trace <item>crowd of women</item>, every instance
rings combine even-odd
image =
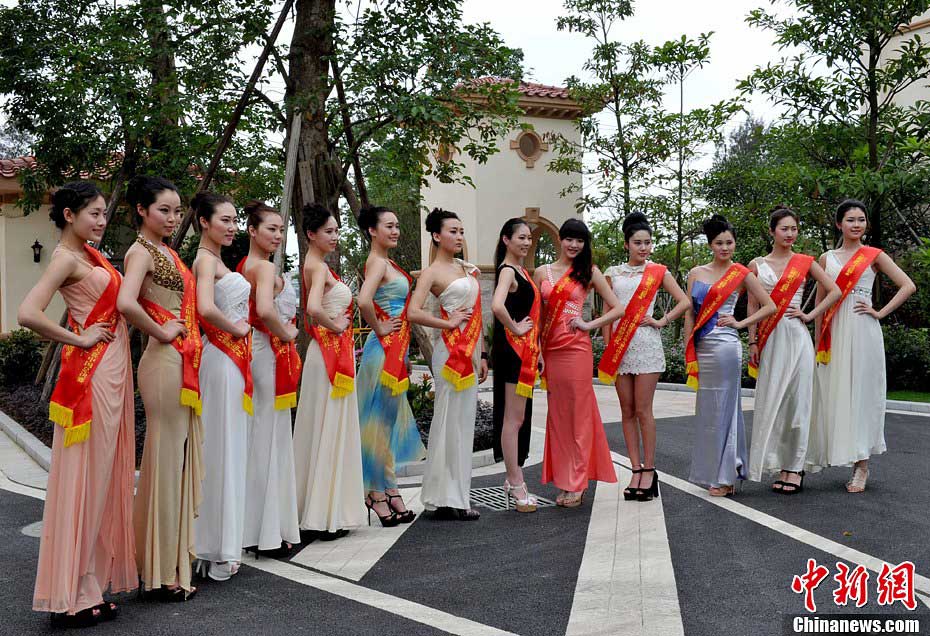
[[[159,177],[136,177],[125,194],[140,232],[125,256],[122,276],[90,243],[99,243],[106,224],[106,200],[90,182],[70,182],[54,193],[51,217],[62,235],[48,267],[19,310],[19,323],[63,345],[60,376],[49,407],[55,430],[33,606],[64,625],[85,626],[115,617],[119,608],[102,595],[135,589],[163,601],[185,601],[195,595],[194,572],[221,581],[236,575],[243,549],[284,557],[301,541],[338,539],[375,515],[384,527],[414,521],[398,489],[397,466],[426,457],[420,500],[434,519],[478,520],[469,498],[478,385],[488,376],[489,356],[484,350],[479,270],[457,257],[465,243],[462,223],[453,212],[436,209],[425,219],[436,253],[411,292],[412,278],[388,257],[400,238],[398,218],[389,208],[365,207],[357,220],[371,247],[356,304],[371,330],[356,368],[352,326],[353,294],[325,262],[338,245],[338,223],[332,212],[316,204],[304,207],[302,229],[309,246],[301,273],[306,315],[298,320],[298,293],[270,262],[287,229],[278,211],[258,201],[246,205],[250,251],[232,272],[219,256],[237,232],[237,212],[230,198],[204,192],[191,202],[201,240],[191,269],[165,243],[180,224],[183,208],[176,186]],[[629,261],[601,272],[592,262],[591,235],[581,220],[567,220],[560,230],[560,257],[529,274],[523,263],[534,240],[525,219],[506,221],[496,249],[491,361],[494,372],[495,456],[506,465],[502,496],[520,512],[534,512],[537,505],[521,470],[529,454],[531,402],[538,375],[549,400],[541,481],[559,488],[558,506],[579,507],[590,480],[617,481],[592,382],[592,331],[602,329],[607,347],[597,369],[602,381],[616,385],[633,476],[623,497],[645,502],[659,495],[653,398],[666,362],[659,331],[684,315],[688,383],[698,389],[690,479],[718,497],[732,494],[737,481],[779,472],[771,489],[786,495],[802,491],[804,471],[852,465],[849,493],[865,490],[870,456],[884,451],[884,368],[880,321],[914,292],[914,284],[887,254],[861,244],[868,225],[865,205],[850,199],[835,212],[843,244],[817,260],[791,251],[798,234],[798,216],[785,207],[771,213],[772,252],[744,266],[732,261],[737,237],[733,226],[717,214],[703,225],[714,260],[689,272],[686,293],[666,267],[650,261],[653,232],[645,216],[634,212],[622,223]],[[408,400],[411,322],[424,326],[431,335],[435,398],[428,448],[424,449]],[[146,415],[145,443],[138,483],[134,484],[134,390],[127,322],[148,336],[136,376]],[[758,380],[749,453],[740,404],[742,345],[737,331],[749,330],[750,371]],[[872,307],[871,292],[876,273],[884,272],[899,289],[880,311]],[[43,314],[56,291],[66,299],[69,326],[61,327]],[[584,304],[591,290],[603,299],[602,315],[585,321]],[[300,321],[312,337],[303,361],[295,345]],[[673,300],[661,319],[653,316],[659,288]],[[808,312],[803,302],[806,280],[816,281],[816,303]],[[749,295],[747,317],[737,321],[733,309],[743,291]],[[814,320],[816,352],[807,327]]]

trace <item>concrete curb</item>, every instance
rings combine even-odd
[[[396,477],[409,477],[422,476],[425,468],[425,459],[418,461],[400,465],[396,471]],[[472,454],[472,469],[480,468],[494,464],[493,449],[486,449]]]
[[[51,460],[51,449],[43,444],[40,440],[33,435],[14,420],[2,411],[0,411],[0,429],[12,438],[14,442],[47,472],[50,470]]]

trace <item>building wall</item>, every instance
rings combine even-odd
[[[909,23],[915,28],[896,37],[885,50],[880,62],[881,65],[886,59],[898,57],[897,51],[903,43],[918,35],[923,42],[930,40],[930,9],[928,11],[917,17]],[[914,83],[895,96],[894,102],[898,105],[904,107],[913,106],[917,100],[930,100],[930,80],[922,80]]]
[[[8,332],[19,327],[16,316],[19,307],[26,294],[36,283],[49,262],[52,252],[58,241],[58,231],[48,217],[49,206],[44,205],[24,218],[16,205],[7,204],[0,207],[0,265],[0,332]],[[57,323],[65,308],[61,295],[56,293],[45,313]],[[33,262],[32,243],[37,239],[44,246],[39,264]]]
[[[441,207],[456,212],[463,221],[468,249],[468,260],[483,269],[493,268],[493,254],[501,226],[508,218],[525,216],[527,208],[539,208],[539,215],[557,227],[569,218],[582,218],[576,212],[574,196],[562,197],[558,193],[573,183],[580,183],[580,176],[549,172],[546,165],[557,156],[552,148],[543,153],[530,169],[515,150],[510,149],[510,142],[521,132],[518,128],[498,140],[499,153],[493,154],[483,166],[465,156],[458,155],[454,158],[466,165],[464,173],[473,179],[475,188],[465,184],[446,184],[430,181],[422,193],[425,209],[421,211],[421,224],[430,208]],[[577,141],[578,134],[572,121],[534,117],[526,117],[521,120],[533,126],[536,133],[545,139],[548,133],[556,133]],[[424,232],[421,237],[422,266],[429,265],[431,238]]]

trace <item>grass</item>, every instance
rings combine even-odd
[[[887,394],[887,399],[894,400],[921,402],[925,402],[930,403],[930,392],[908,391],[889,391]]]

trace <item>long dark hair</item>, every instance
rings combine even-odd
[[[521,225],[529,226],[528,222],[523,218],[515,217],[507,220],[500,230],[499,239],[496,246],[494,259],[495,269],[499,269],[504,260],[507,251],[507,247],[503,240],[505,237],[511,240],[517,228]]]
[[[591,281],[593,268],[593,258],[591,246],[591,234],[585,223],[577,219],[569,219],[560,226],[559,235],[560,241],[569,238],[579,239],[584,241],[583,247],[573,261],[570,272],[570,278],[587,288]]]

